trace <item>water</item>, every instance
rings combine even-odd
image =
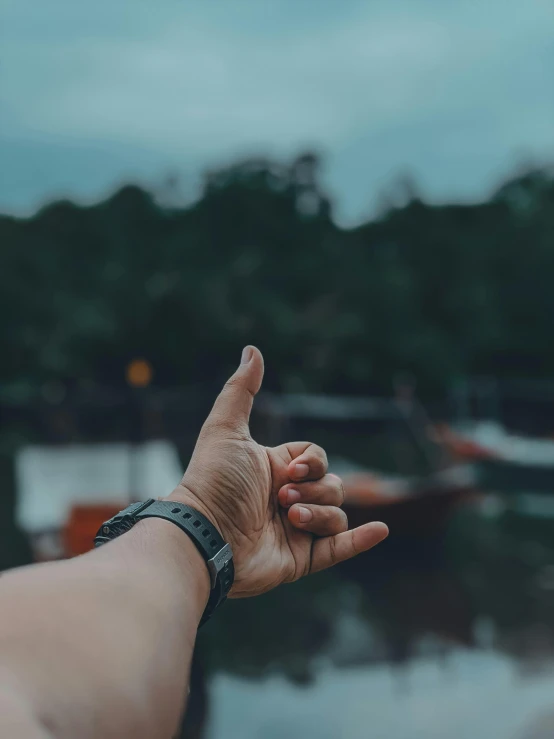
[[[511,660],[498,654],[453,649],[445,663],[427,658],[417,658],[406,670],[402,680],[388,665],[340,670],[323,669],[312,686],[300,689],[276,676],[256,685],[227,676],[218,676],[212,683],[213,707],[209,730],[210,739],[304,739],[309,736],[325,739],[473,739],[477,737],[518,739],[526,736],[536,719],[553,715],[554,675],[523,679]],[[542,735],[545,739],[553,735],[551,731]]]
[[[231,602],[200,637],[199,658],[208,673],[209,701],[207,739],[385,739],[544,739],[554,737],[554,518],[525,495],[508,499],[488,496],[457,509],[444,531],[424,536],[409,536],[395,537],[347,566],[280,589],[255,600]]]

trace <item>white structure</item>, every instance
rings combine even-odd
[[[175,445],[167,441],[155,441],[136,446],[125,444],[72,445],[60,447],[30,446],[21,450],[16,459],[16,476],[17,492],[16,515],[18,523],[28,534],[37,534],[44,530],[60,529],[64,524],[74,503],[123,503],[168,495],[179,484],[183,471]]]
[[[532,465],[544,467],[554,467],[554,439],[543,439],[513,435],[508,433],[500,424],[488,421],[469,425],[460,426],[460,434],[464,437],[469,439],[501,459],[516,464]]]

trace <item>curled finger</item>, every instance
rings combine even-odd
[[[328,467],[328,462],[326,452],[320,446],[306,442],[293,442],[286,445],[291,455],[292,459],[288,466],[288,473],[290,481],[295,481],[318,480],[326,474]]]
[[[341,506],[344,501],[344,491],[342,480],[337,476],[333,474],[328,474],[316,481],[298,482],[288,483],[281,488],[278,493],[278,497],[280,504],[284,507],[289,507],[296,503],[311,503],[320,505],[337,506]]]
[[[320,536],[328,537],[347,531],[348,527],[348,523],[346,515],[339,507],[334,506],[307,504],[295,504],[289,509],[288,514],[289,520],[295,528]]]

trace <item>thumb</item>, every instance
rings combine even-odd
[[[226,383],[222,391],[216,400],[212,410],[207,420],[207,424],[234,430],[247,430],[254,398],[261,386],[264,372],[264,364],[262,354],[256,347],[248,346],[243,349],[240,366]]]

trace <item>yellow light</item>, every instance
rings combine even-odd
[[[153,377],[153,370],[151,365],[146,359],[134,359],[126,366],[126,379],[128,384],[134,387],[139,387],[143,388],[148,386],[151,382]]]

